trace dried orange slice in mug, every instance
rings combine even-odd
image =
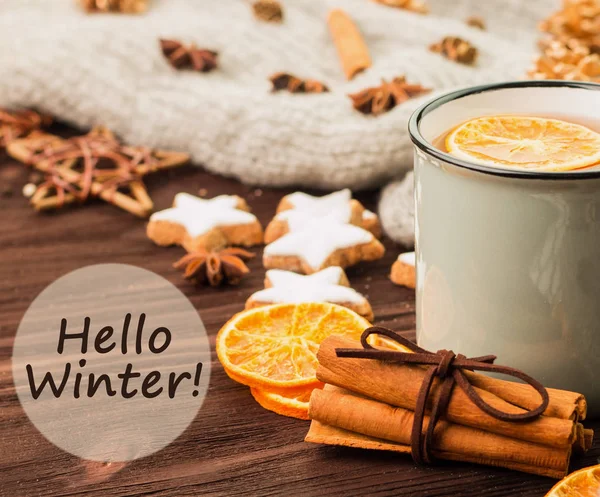
[[[318,363],[316,355],[321,342],[330,335],[340,335],[359,340],[362,332],[371,325],[367,320],[347,308],[327,303],[301,303],[297,304],[281,304],[250,309],[237,314],[224,325],[217,335],[216,347],[218,357],[228,375],[234,380],[246,385],[286,396],[297,394],[320,385],[315,375]]]
[[[588,467],[572,473],[556,484],[545,497],[596,497],[600,496],[600,465]]]
[[[542,171],[568,171],[587,167],[600,163],[600,135],[584,126],[555,119],[513,115],[501,115],[481,117],[462,123],[447,135],[445,144],[447,152],[458,158],[479,164],[503,168],[517,168]]]

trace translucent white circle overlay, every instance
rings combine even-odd
[[[43,290],[30,306],[18,328],[13,351],[13,377],[19,399],[30,420],[43,435],[61,449],[85,459],[105,462],[128,461],[149,455],[165,447],[179,436],[194,419],[205,398],[210,378],[210,346],[203,323],[189,300],[167,280],[147,270],[124,264],[101,264],[78,269],[60,278]],[[87,352],[82,352],[83,337],[72,336],[83,333],[88,322]],[[52,374],[56,390],[52,391],[50,381],[39,391],[46,373]],[[59,353],[61,326],[63,330],[63,351]],[[123,377],[129,366],[131,374]],[[69,375],[64,375],[69,363]],[[64,387],[57,397],[61,383]],[[90,390],[90,384],[98,388]]]

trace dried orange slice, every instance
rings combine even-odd
[[[249,386],[285,395],[291,395],[319,385],[315,372],[318,364],[316,356],[319,346],[324,339],[331,335],[343,335],[359,341],[362,332],[371,325],[367,320],[347,308],[327,303],[300,303],[298,304],[281,304],[250,309],[236,315],[228,321],[218,333],[216,344],[217,354],[228,375],[234,380]]]
[[[309,419],[308,411],[310,398],[312,391],[316,388],[310,387],[310,388],[300,391],[290,390],[292,393],[277,393],[256,388],[251,388],[251,393],[256,401],[264,408],[278,414],[305,420]],[[377,336],[373,343],[378,348],[407,352],[411,352],[411,350],[392,340],[382,336]],[[324,384],[318,384],[317,388],[322,388]]]
[[[463,123],[449,133],[446,139],[446,148],[449,153],[457,157],[474,163],[505,168],[517,168],[544,171],[567,171],[587,167],[600,162],[600,135],[584,126],[555,119],[513,115],[500,115],[477,118]]]
[[[255,400],[264,408],[278,414],[305,420],[309,419],[308,413],[309,399],[314,388],[305,389],[307,390],[293,394],[281,394],[255,388],[251,388],[251,393]]]
[[[412,351],[406,347],[384,336],[377,336],[377,339],[371,343],[377,348],[384,349],[388,349],[403,352],[412,353]]]
[[[555,485],[545,497],[596,497],[600,496],[600,465],[584,468],[569,475]]]

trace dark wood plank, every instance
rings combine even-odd
[[[282,417],[265,410],[256,404],[245,387],[232,382],[225,374],[214,354],[211,382],[207,399],[195,421],[175,442],[155,455],[126,464],[106,465],[82,461],[53,446],[32,426],[18,403],[11,380],[10,357],[15,330],[28,305],[45,286],[70,271],[94,263],[113,262],[133,264],[157,272],[180,288],[197,308],[207,328],[214,349],[214,338],[221,325],[233,314],[242,309],[247,296],[261,287],[264,274],[259,257],[251,262],[252,275],[238,287],[197,288],[183,281],[170,264],[184,253],[181,248],[158,248],[145,237],[145,222],[101,202],[44,215],[34,213],[20,194],[30,172],[4,155],[0,156],[0,358],[0,496],[73,496],[96,495],[114,496],[277,495],[341,495],[466,496],[541,496],[553,485],[553,480],[497,469],[461,464],[441,463],[438,467],[416,468],[407,456],[313,445],[302,442],[309,423]],[[146,178],[157,208],[165,208],[179,190],[196,194],[203,187],[209,196],[235,193],[244,197],[264,224],[271,218],[278,200],[287,190],[259,189],[205,173],[200,168],[189,167]],[[414,291],[393,286],[387,277],[391,263],[401,248],[386,239],[387,255],[380,261],[352,268],[347,272],[354,287],[371,298],[377,321],[414,337]],[[597,463],[600,451],[597,447],[575,464],[579,467]],[[374,208],[376,193],[368,192],[358,196],[369,207]]]

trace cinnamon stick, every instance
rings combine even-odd
[[[319,363],[316,374],[317,378],[324,383],[335,385],[384,403],[410,410],[415,409],[418,394],[425,372],[422,367],[374,360],[347,358],[337,358],[335,348],[361,348],[360,343],[340,336],[331,336],[322,342],[317,356]],[[551,447],[562,448],[571,447],[576,438],[575,421],[568,419],[562,419],[544,416],[526,423],[515,423],[500,420],[482,411],[474,405],[460,388],[454,388],[446,413],[446,419],[453,423],[480,429],[508,437]],[[525,410],[511,404],[487,391],[474,387],[476,391],[487,404],[507,413],[521,413]],[[437,378],[433,385],[428,405],[439,395]]]
[[[383,450],[406,454],[410,454],[410,447],[404,444],[383,440],[329,425],[325,425],[314,419],[305,438],[305,442],[374,450]],[[564,476],[564,472],[546,468],[522,464],[516,462],[488,460],[485,464],[491,466],[497,466],[519,471],[558,479]],[[442,459],[472,463],[482,463],[482,461],[467,455],[460,455],[449,452],[435,450],[433,454]]]
[[[587,452],[592,447],[593,441],[594,433],[592,429],[585,429],[582,424],[578,423],[576,427],[576,439],[573,446],[573,450],[581,454]]]
[[[593,444],[594,432],[592,429],[584,429],[584,443],[583,445],[584,451],[588,451],[592,446]]]
[[[567,472],[571,451],[570,447],[560,449],[548,447],[501,436],[485,431],[441,421],[436,426],[434,433],[434,453],[440,457],[440,452],[454,454],[456,460],[464,460],[464,456],[469,458],[469,462],[484,464],[494,461],[500,465],[515,463],[529,467],[531,472],[537,473],[536,468],[543,468],[544,474],[549,470],[562,477]],[[414,415],[412,411],[400,408],[395,408],[384,403],[362,397],[343,389],[328,385],[322,390],[316,391],[311,395],[309,411],[310,418],[327,425],[333,426],[379,439],[409,445]]]
[[[359,30],[349,15],[341,9],[334,9],[329,14],[328,19],[328,23],[331,35],[336,46],[339,58],[347,80],[351,80],[356,74],[372,66],[371,60],[367,46]]]
[[[539,402],[539,398],[535,392],[533,392],[530,386],[514,382],[508,382],[500,379],[466,371],[464,372],[472,385],[492,393],[497,396],[506,401],[523,408],[528,409],[534,408]],[[550,399],[549,405],[544,414],[547,416],[565,419],[585,420],[587,413],[587,402],[582,394],[558,389],[547,388]]]

